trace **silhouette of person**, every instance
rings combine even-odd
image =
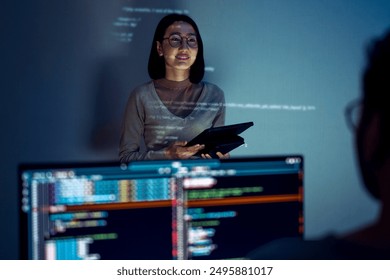
[[[388,76],[390,72],[390,29],[384,35],[373,40],[367,53],[367,61],[362,78],[362,98],[347,105],[346,114],[348,123],[355,131],[355,145],[361,174],[366,190],[380,202],[380,213],[376,220],[370,225],[365,225],[359,230],[340,236],[328,236],[320,240],[306,241],[295,238],[286,238],[273,241],[254,250],[248,254],[248,259],[367,259],[390,259],[390,111],[388,107],[387,96],[390,92],[390,81]]]
[[[206,128],[225,125],[225,101],[224,92],[217,86],[211,83],[203,81],[204,71],[203,43],[197,25],[189,16],[180,14],[170,14],[162,18],[156,28],[149,57],[148,72],[152,80],[135,88],[129,97],[124,115],[119,150],[119,157],[121,162],[127,162],[132,160],[179,159],[191,158],[205,147],[202,143],[191,146],[186,146],[187,142],[196,136]],[[229,157],[229,154],[217,153],[218,157],[223,158]],[[210,154],[200,154],[204,158],[211,158]]]

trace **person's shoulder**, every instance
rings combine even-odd
[[[138,94],[143,93],[149,91],[150,91],[150,90],[153,85],[153,81],[150,81],[140,84],[137,86],[132,90],[132,94]]]
[[[147,93],[151,93],[153,89],[153,81],[149,81],[142,84],[140,84],[134,88],[133,89],[130,93],[129,97],[129,101],[132,102],[136,101],[136,100],[140,101],[143,100],[147,100],[149,99],[151,95]]]
[[[205,81],[203,81],[203,89],[205,92],[205,98],[209,100],[209,102],[224,103],[225,101],[225,97],[224,92],[220,87],[215,84]]]
[[[139,85],[134,88],[133,89],[130,93],[128,97],[127,106],[139,106],[139,104],[144,104],[149,102],[151,97],[151,94],[147,94],[152,92],[153,86],[153,81],[149,81]]]
[[[319,251],[323,253],[322,247],[327,248],[328,245],[323,244],[329,242],[328,240],[326,241],[317,242],[305,241],[301,238],[297,237],[287,237],[274,240],[259,247],[250,252],[247,256],[248,259],[258,259],[281,260],[295,259],[299,260],[310,259],[315,259]]]
[[[344,249],[343,241],[331,235],[322,238],[314,240],[305,240],[299,237],[289,237],[276,239],[255,249],[248,254],[248,259],[259,259],[282,260],[317,260],[340,259],[350,258],[350,255]]]
[[[202,81],[203,84],[205,88],[207,88],[209,90],[222,93],[223,95],[223,91],[220,87],[213,83],[206,81]]]
[[[269,259],[273,260],[282,259],[308,260],[312,259],[317,260],[345,260],[368,259],[386,259],[390,257],[390,252],[364,246],[329,234],[328,236],[315,240],[304,240],[301,238],[285,238],[277,239],[255,249],[248,254],[248,259]]]

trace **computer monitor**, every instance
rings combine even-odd
[[[20,224],[20,247],[21,259],[107,259],[111,260],[215,259],[242,259],[251,250],[275,238],[303,236],[304,228],[303,210],[304,160],[300,154],[277,156],[234,158],[221,160],[215,159],[145,161],[136,161],[125,164],[114,162],[27,164],[19,164]]]

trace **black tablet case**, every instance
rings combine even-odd
[[[198,152],[195,156],[199,156],[201,154],[208,154],[215,159],[219,157],[215,154],[218,152],[225,154],[238,147],[245,143],[244,138],[238,135],[244,131],[255,124],[252,122],[246,122],[242,123],[217,127],[213,127],[206,129],[201,133],[190,141],[188,143],[186,146],[190,146],[198,144],[204,144],[205,148]]]

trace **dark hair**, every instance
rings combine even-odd
[[[369,48],[367,52],[367,56],[368,60],[365,70],[363,78],[363,94],[364,102],[368,105],[378,108],[382,106],[387,106],[386,102],[387,98],[386,94],[390,94],[390,85],[389,81],[388,76],[390,72],[390,29],[384,36],[377,39],[373,41]]]
[[[199,83],[203,78],[205,65],[204,61],[203,48],[203,43],[200,35],[199,30],[196,24],[189,16],[180,14],[169,14],[162,18],[156,28],[151,47],[148,65],[148,72],[151,79],[159,79],[165,77],[165,62],[163,57],[159,56],[157,51],[156,44],[157,41],[162,43],[164,35],[168,27],[172,24],[177,21],[182,21],[187,23],[191,25],[195,30],[198,42],[198,51],[196,59],[190,70],[190,76],[189,78],[192,83]]]
[[[363,115],[359,127],[357,139],[358,148],[361,154],[365,144],[362,139],[364,138],[365,128],[368,124],[366,120],[370,120],[370,116],[374,113],[380,115],[380,131],[379,142],[372,158],[370,162],[366,162],[359,155],[359,161],[361,168],[364,182],[367,189],[373,197],[380,198],[380,191],[377,179],[375,175],[375,170],[384,164],[384,163],[390,156],[390,114],[387,101],[390,94],[390,82],[388,78],[390,71],[390,29],[383,36],[373,40],[367,51],[367,62],[363,74],[362,84],[363,94]]]

